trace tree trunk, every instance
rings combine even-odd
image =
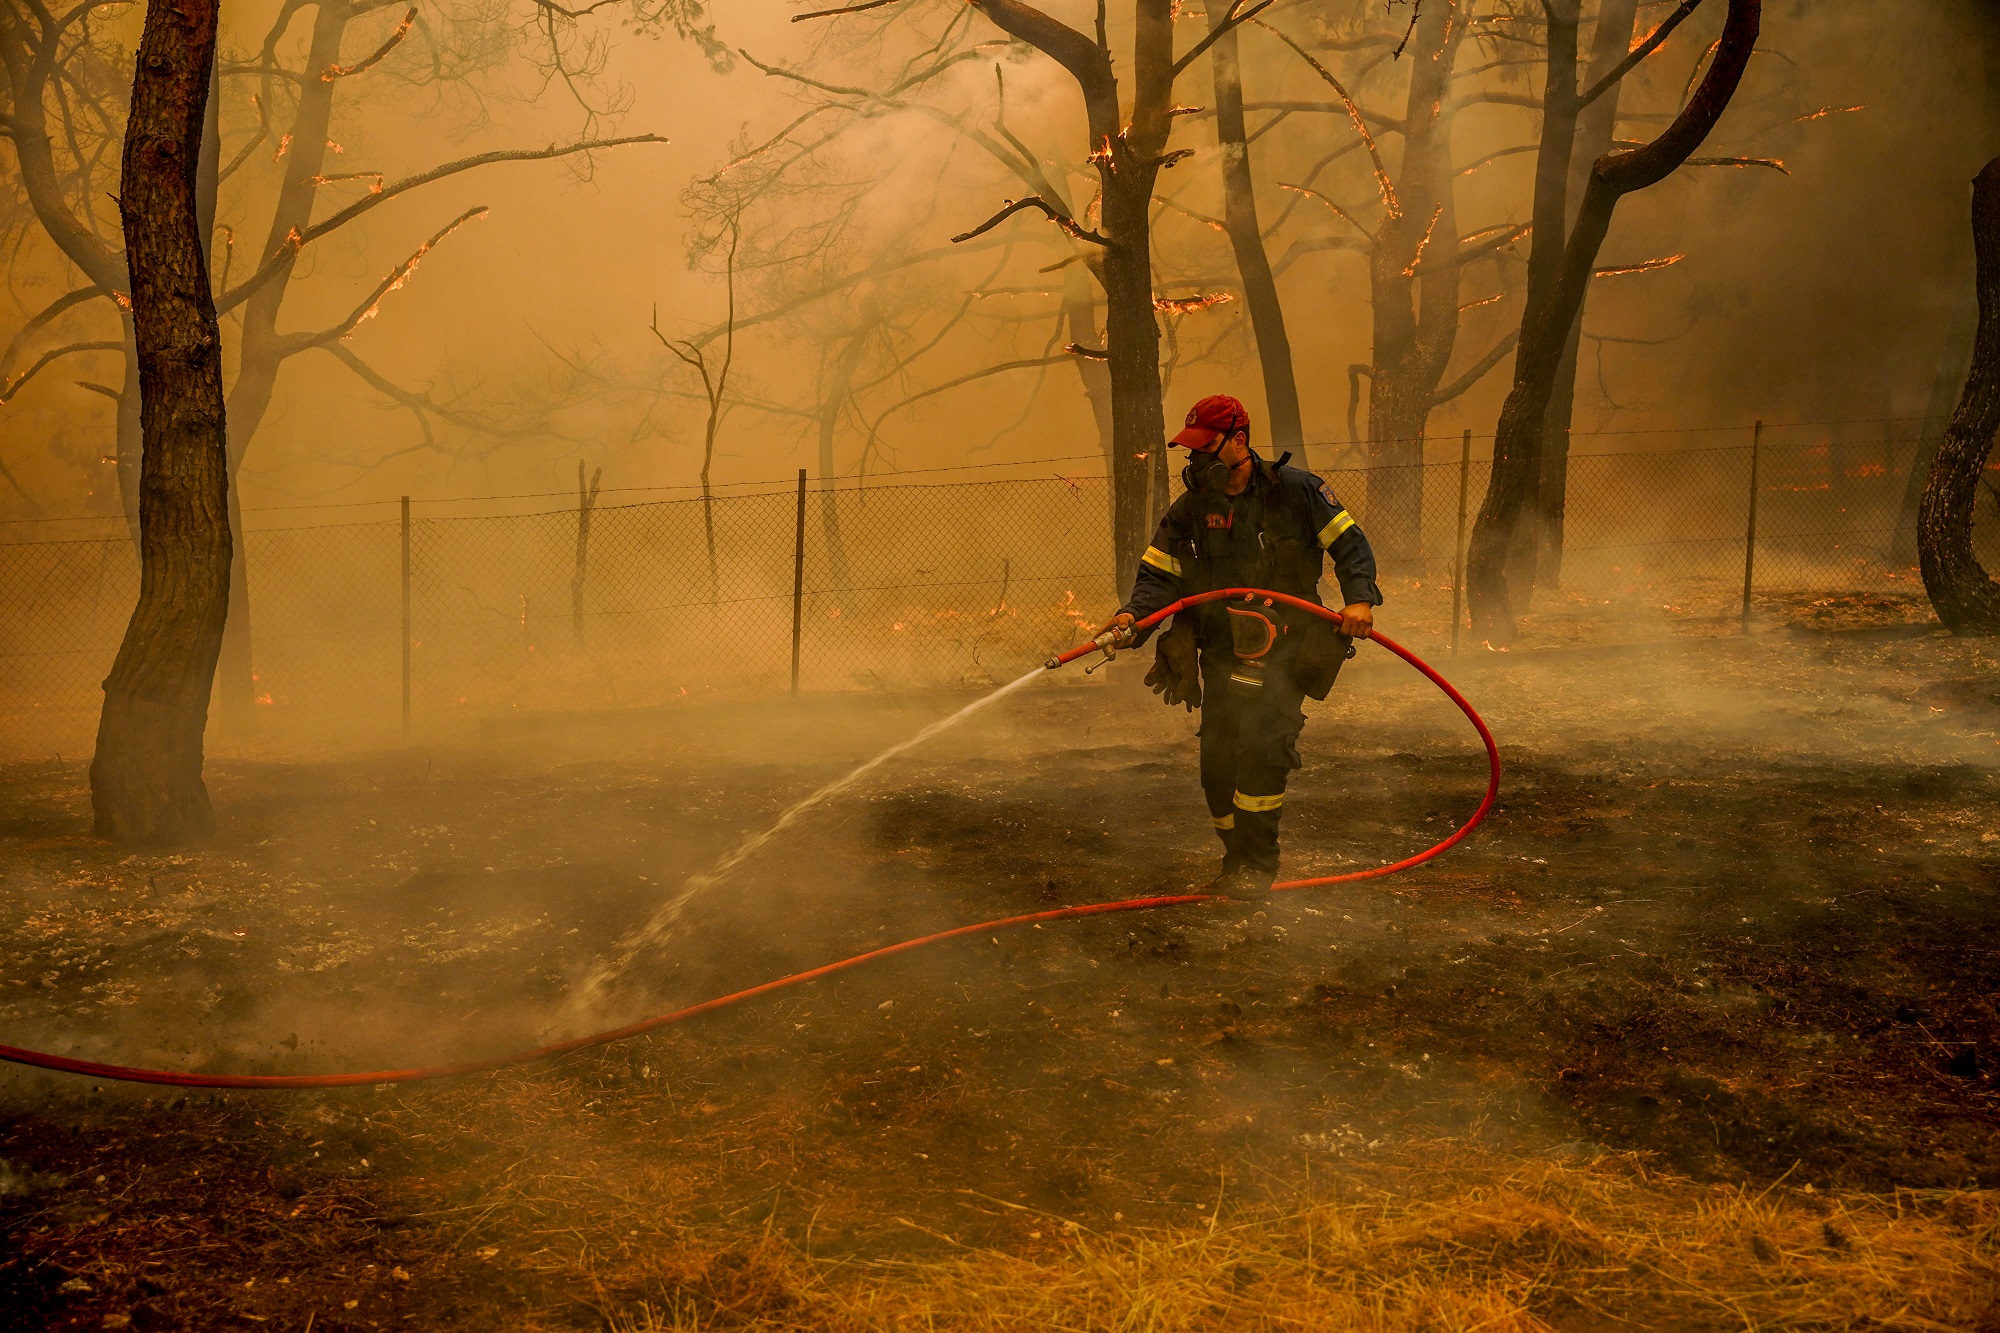
[[[1540,244],[1531,253],[1528,298],[1511,390],[1498,420],[1492,475],[1468,546],[1467,581],[1474,636],[1497,648],[1515,639],[1515,593],[1526,594],[1536,548],[1531,517],[1541,475],[1541,447],[1560,362],[1592,277],[1596,259],[1620,198],[1656,184],[1683,164],[1703,142],[1733,97],[1757,41],[1762,0],[1730,0],[1723,30],[1698,87],[1672,123],[1650,145],[1598,158],[1560,255],[1537,266]],[[1575,103],[1575,25],[1568,25],[1567,59],[1562,58],[1563,22],[1550,25],[1549,119]],[[1536,227],[1561,226],[1562,208],[1556,206],[1553,224],[1546,224],[1550,173],[1567,173],[1568,148],[1555,155],[1545,134],[1537,185]],[[1574,16],[1574,0],[1553,0],[1550,13]]]
[[[1559,365],[1543,444],[1535,517],[1537,552],[1534,586],[1553,589],[1560,585],[1564,540],[1567,474],[1583,313],[1581,309],[1570,330],[1564,356]],[[1622,80],[1581,111],[1576,123],[1566,195],[1569,206],[1566,225],[1574,224],[1574,211],[1587,186],[1591,165],[1613,147]],[[1639,0],[1603,0],[1598,13],[1585,82],[1590,87],[1608,75],[1630,50]]]
[[[852,382],[872,330],[872,313],[870,322],[853,335],[837,357],[822,402],[818,425],[817,471],[821,485],[820,505],[824,547],[830,576],[838,587],[848,582],[849,568],[840,524],[837,499],[835,442],[838,423],[848,403]]]
[[[178,840],[209,830],[213,818],[202,774],[202,738],[227,604],[231,543],[227,512],[228,475],[220,341],[197,214],[197,168],[217,31],[216,0],[150,0],[137,58],[121,171],[120,210],[130,275],[144,439],[140,508],[142,577],[139,599],[109,676],[91,776],[96,833],[122,841]]]
[[[1291,350],[1282,308],[1259,224],[1246,130],[1237,31],[1232,27],[1211,46],[1216,102],[1218,140],[1225,197],[1225,225],[1234,253],[1257,348],[1263,382],[1269,443],[1273,452],[1289,449],[1298,452],[1302,466],[1306,461],[1300,405]],[[1208,9],[1212,27],[1226,20],[1229,6],[1218,2]]]
[[[1097,167],[1100,183],[1102,278],[1106,299],[1106,343],[1112,407],[1111,479],[1114,577],[1121,586],[1129,578],[1154,524],[1148,496],[1149,462],[1165,444],[1157,323],[1150,260],[1149,210],[1162,156],[1172,127],[1173,49],[1172,0],[1134,0],[1134,51],[1131,119],[1124,120],[1109,52],[1092,39],[1019,0],[969,0],[1002,30],[1033,46],[1063,66],[1078,83],[1085,105],[1090,159]]]
[[[1954,633],[1988,635],[2000,632],[2000,588],[1980,564],[1971,543],[1973,516],[1982,479],[2000,427],[2000,157],[1982,169],[1973,186],[1972,217],[1979,316],[1970,368],[1964,387],[1929,472],[1919,513],[1918,542],[1920,567],[1926,590],[1941,621]]]
[[[1437,391],[1457,343],[1460,277],[1451,138],[1454,115],[1449,97],[1456,55],[1467,26],[1465,6],[1450,2],[1421,9],[1411,39],[1412,73],[1406,101],[1404,152],[1385,219],[1377,231],[1370,259],[1373,363],[1369,370],[1368,531],[1384,571],[1421,577],[1424,571],[1422,520],[1424,440]]]
[[[252,613],[237,486],[241,466],[271,404],[280,369],[289,352],[277,327],[296,261],[294,234],[308,227],[327,156],[332,110],[338,82],[318,77],[305,81],[299,93],[278,199],[258,264],[282,256],[284,266],[244,301],[237,374],[228,396],[230,511],[233,551],[229,611],[215,687],[219,721],[225,734],[240,735],[254,729],[256,691]],[[329,3],[317,6],[305,68],[317,72],[339,66],[343,36],[356,11],[346,4]],[[204,202],[213,208],[212,191]]]
[[[1956,399],[1966,380],[1972,349],[1972,321],[1961,328],[1955,319],[1935,370],[1920,437],[1915,444],[1896,521],[1887,549],[1888,562],[1905,568],[1918,562],[1917,531],[1923,494]]]

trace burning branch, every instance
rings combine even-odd
[[[1416,276],[1426,250],[1444,210],[1444,206],[1442,202],[1436,205],[1431,219],[1424,232],[1418,241],[1410,261],[1403,271],[1403,277],[1412,277]]]
[[[1110,239],[1096,232],[1082,227],[1064,211],[1037,195],[1014,201],[1008,201],[1002,209],[978,227],[952,237],[950,242],[957,244],[973,239],[992,229],[1007,218],[1025,209],[1038,209],[1069,236],[1109,248],[1115,244]]]
[[[1256,25],[1275,36],[1298,55],[1333,89],[1370,156],[1383,202],[1391,218],[1401,218],[1400,203],[1380,150],[1358,106],[1339,80],[1319,62],[1283,32],[1260,20],[1252,20]]]
[[[1629,265],[1597,268],[1592,271],[1592,277],[1597,278],[1637,274],[1660,270],[1674,265],[1682,261],[1686,256],[1681,253],[1668,256],[1656,258]]]
[[[1763,167],[1775,170],[1781,174],[1790,175],[1789,171],[1782,159],[1745,157],[1706,157],[1688,159],[1683,166]]]
[[[1234,293],[1218,292],[1183,298],[1155,298],[1153,304],[1155,311],[1171,316],[1180,316],[1235,301]]]
[[[1848,106],[1827,106],[1795,118],[1794,123],[1802,123],[1817,120],[1831,115],[1838,114],[1859,112],[1867,109],[1866,104],[1857,104]]]
[[[1458,250],[1445,261],[1445,265],[1451,267],[1463,267],[1511,244],[1532,231],[1532,224],[1501,224],[1495,227],[1483,229],[1460,240]],[[1438,266],[1419,266],[1411,276],[1424,276]]]
[[[1653,32],[1637,44],[1623,60],[1583,94],[1575,105],[1579,112],[1617,83],[1661,45],[1672,32],[1701,4],[1704,0],[1682,0],[1681,4],[1656,27]]]
[[[381,45],[361,61],[351,66],[330,65],[320,76],[322,82],[333,82],[342,78],[356,76],[379,64],[402,42],[410,31],[418,15],[417,7],[411,6],[395,29]]]
[[[1109,361],[1108,351],[1086,347],[1074,342],[1065,345],[1063,350],[1068,354],[1096,361]]]
[[[365,301],[359,305],[341,322],[316,334],[295,335],[293,351],[341,340],[376,313],[380,303],[388,294],[402,287],[426,255],[455,230],[471,220],[485,216],[489,210],[487,206],[481,205],[469,209],[443,227],[386,276]]]

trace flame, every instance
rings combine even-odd
[[[1827,106],[1796,118],[1794,123],[1802,123],[1820,119],[1836,114],[1859,112],[1867,109],[1866,104],[1858,104],[1849,106]]]
[[[1186,298],[1155,298],[1153,304],[1156,311],[1172,316],[1179,316],[1234,301],[1235,297],[1232,293],[1218,292]]]
[[[344,154],[344,147],[335,141],[328,139],[325,146],[335,154]]]
[[[1504,299],[1505,293],[1503,292],[1459,307],[1460,313],[1475,308],[1495,303]]]
[[[278,146],[271,157],[274,162],[280,160],[288,150],[292,142],[292,135],[288,133],[281,136]]]
[[[1677,264],[1685,258],[1685,254],[1676,254],[1644,261],[1634,265],[1595,269],[1593,277],[1609,277],[1643,273],[1657,270]]]
[[[1087,161],[1094,166],[1102,167],[1110,164],[1112,160],[1112,152],[1109,136],[1105,136],[1100,146],[1092,150],[1087,156]]]
[[[272,705],[276,702],[273,697],[269,692],[256,696],[255,703],[262,705]]]
[[[1098,626],[1075,608],[1076,596],[1073,590],[1066,590],[1057,608],[1058,614],[1072,622],[1074,628],[1086,634],[1094,633]]]

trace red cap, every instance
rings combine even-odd
[[[1248,430],[1251,420],[1241,402],[1232,396],[1212,395],[1197,402],[1187,415],[1184,429],[1170,440],[1168,444],[1194,448],[1204,448],[1217,438]]]

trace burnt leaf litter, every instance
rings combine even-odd
[[[1454,672],[1500,733],[1508,775],[1491,825],[1444,859],[1394,880],[1280,895],[1259,908],[1178,908],[962,938],[564,1061],[430,1085],[218,1095],[8,1072],[0,1112],[0,1328],[595,1327],[645,1294],[636,1256],[669,1243],[782,1236],[811,1253],[876,1256],[1049,1243],[1067,1227],[1182,1225],[1218,1207],[1342,1190],[1443,1139],[1526,1156],[1637,1152],[1658,1171],[1795,1190],[1992,1187],[1999,1177],[2000,705],[1985,648],[1920,636],[1674,646],[1634,657],[1461,661]],[[681,882],[844,767],[940,713],[879,703],[778,718],[695,714],[642,735],[594,731],[303,762],[237,755],[211,765],[224,831],[204,849],[134,856],[88,839],[85,779],[73,757],[8,768],[0,808],[4,1040],[92,1058],[263,1073],[396,1066],[522,1047],[578,1029],[564,1005],[611,946]],[[1164,717],[1131,680],[1033,691],[828,807],[694,904],[672,945],[647,956],[611,999],[621,1021],[947,926],[1078,902],[1187,890],[1213,866],[1192,769],[1193,719]],[[1468,734],[1420,684],[1359,669],[1310,724],[1285,826],[1289,872],[1324,874],[1390,859],[1443,836],[1476,802],[1482,773]],[[680,1279],[725,1307],[750,1260],[728,1250]]]

